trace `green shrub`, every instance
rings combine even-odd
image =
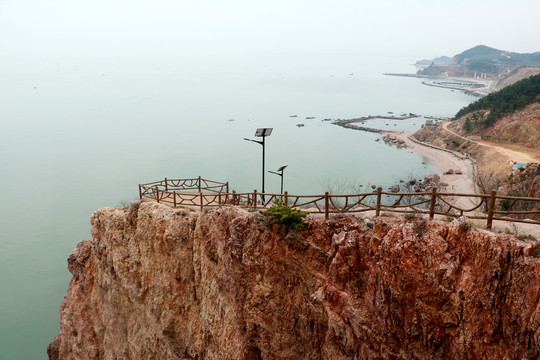
[[[458,226],[462,229],[460,230],[466,231],[470,230],[472,228],[472,224],[470,222],[466,221],[464,222],[463,222]]]
[[[289,226],[293,229],[302,229],[308,225],[302,219],[307,216],[308,212],[303,211],[289,207],[283,202],[279,200],[276,200],[271,208],[265,211],[261,212],[264,215],[272,217],[273,222],[277,224],[281,224]]]
[[[426,220],[421,219],[416,221],[413,224],[413,230],[418,237],[422,237],[427,233],[428,229],[428,224]]]
[[[405,219],[408,221],[412,221],[412,220],[416,219],[416,214],[414,213],[408,213],[405,215]]]
[[[504,211],[508,211],[510,207],[511,204],[510,199],[501,199],[499,202],[499,204],[502,210]]]

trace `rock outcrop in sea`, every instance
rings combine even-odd
[[[535,359],[540,357],[540,247],[536,241],[522,241],[511,235],[500,235],[460,225],[416,219],[377,218],[371,230],[362,220],[351,216],[328,220],[312,218],[305,230],[293,230],[272,223],[266,216],[234,207],[204,212],[170,208],[153,202],[143,202],[124,208],[104,208],[94,213],[91,219],[93,240],[82,241],[68,258],[68,267],[73,276],[61,308],[61,331],[48,348],[50,359],[421,359]]]

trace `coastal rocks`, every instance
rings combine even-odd
[[[444,185],[440,181],[440,175],[436,174],[425,175],[424,179],[417,179],[411,178],[410,180],[406,181],[401,180],[402,184],[402,190],[406,192],[427,192],[431,191],[433,187],[439,188]],[[391,192],[398,192],[400,189],[399,185],[395,185],[391,187]],[[395,188],[398,191],[394,191]]]
[[[384,142],[390,145],[394,145],[400,148],[406,147],[405,142],[405,141],[396,137],[395,135],[388,134],[382,137]]]
[[[431,175],[427,175],[424,177],[424,181],[427,183],[431,183],[435,185],[439,184],[440,182],[440,176],[437,174],[429,174]]]
[[[51,346],[50,359],[314,359],[534,359],[540,357],[540,264],[538,243],[473,229],[468,230],[445,223],[408,221],[396,218],[379,218],[367,226],[362,219],[347,217],[332,220],[310,219],[308,229],[296,230],[273,224],[267,217],[234,207],[210,211],[205,214],[144,201],[136,210],[107,208],[99,210],[91,218],[93,240],[81,242],[70,257],[69,268],[74,275],[61,308],[61,332]]]

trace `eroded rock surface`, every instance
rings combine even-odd
[[[82,241],[68,259],[69,269],[74,274],[61,309],[61,331],[49,348],[50,357],[56,359],[393,359],[535,359],[540,357],[539,245],[532,241],[525,242],[508,235],[498,235],[474,229],[468,231],[450,224],[389,218],[378,219],[372,231],[362,221],[349,217],[327,221],[312,218],[306,230],[290,230],[272,223],[264,216],[233,207],[202,213],[168,207],[149,202],[127,209],[105,208],[92,215],[92,241]]]

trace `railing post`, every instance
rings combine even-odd
[[[168,188],[167,179],[165,176],[165,191],[168,191]]]
[[[286,190],[284,193],[284,202],[287,207],[288,205],[288,193]]]
[[[432,188],[431,199],[430,208],[430,212],[429,216],[430,220],[433,220],[434,216],[435,208],[437,193],[437,188],[435,187]]]
[[[198,193],[200,194],[200,208],[202,212],[203,209],[203,194],[202,192]]]
[[[201,191],[201,176],[199,176],[198,179],[198,189],[200,193]]]
[[[491,192],[491,196],[489,200],[488,210],[487,223],[486,228],[490,231],[492,227],[493,215],[495,205],[496,195],[496,191],[494,190]]]
[[[158,185],[155,185],[156,197],[157,202],[159,203],[159,190]]]
[[[380,215],[381,201],[381,197],[382,187],[378,187],[377,190],[377,197],[376,212],[375,217],[378,217]]]
[[[226,193],[229,193],[229,184],[230,183],[226,182]]]
[[[218,207],[221,208],[221,192],[219,192],[218,195]]]
[[[236,192],[237,191],[233,190],[232,195],[232,204],[235,205],[236,205]]]
[[[175,209],[177,205],[176,196],[176,192],[171,193],[173,194],[173,197],[174,207]]]
[[[329,192],[325,192],[325,219],[328,220],[329,216]]]
[[[253,193],[253,208],[256,208],[257,206],[257,190],[255,189]]]
[[[140,183],[139,185],[139,192],[140,200],[142,200],[142,188]]]

